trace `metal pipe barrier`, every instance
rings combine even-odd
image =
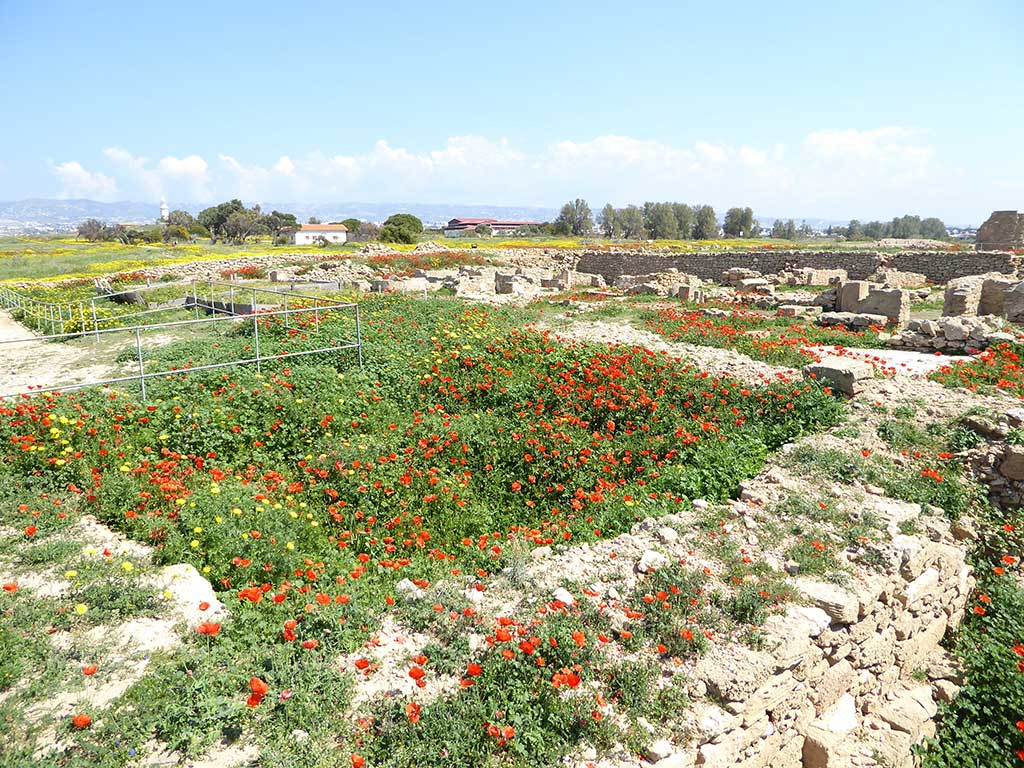
[[[269,318],[310,314],[314,316],[314,335],[319,332],[319,307],[259,311],[248,314],[252,319],[254,338],[254,357],[209,364],[201,366],[153,372],[146,372],[141,335],[143,330],[154,330],[238,321],[238,315],[215,316],[162,323],[93,330],[96,336],[121,333],[134,333],[138,371],[135,375],[1,394],[0,399],[11,397],[22,397],[51,392],[68,391],[98,386],[137,381],[140,385],[142,401],[146,400],[146,380],[151,378],[186,374],[193,372],[255,363],[259,372],[263,362],[347,349],[356,349],[359,367],[363,365],[361,342],[361,322],[358,304],[330,301],[332,305],[331,310],[352,309],[354,313],[356,340],[331,338],[331,345],[309,350],[276,354],[262,354],[260,342],[260,321]],[[56,341],[83,336],[78,333],[71,334],[61,333],[17,339],[0,339],[0,350],[4,345],[46,341]]]

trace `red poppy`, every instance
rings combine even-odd
[[[9,582],[2,585],[3,590],[9,593],[15,592],[18,588],[17,583]]]
[[[92,676],[98,671],[98,667],[94,664],[90,664],[83,666],[82,671],[83,675],[88,676]]]
[[[467,674],[471,676],[477,676],[481,674],[483,670],[479,664],[475,663],[470,663],[467,668]]]
[[[75,727],[79,729],[83,729],[88,727],[92,723],[92,719],[90,715],[82,713],[72,716],[72,722]]]
[[[213,622],[203,622],[196,627],[197,633],[213,637],[217,635],[221,628],[220,624]]]
[[[365,760],[360,754],[353,753],[350,758],[352,768],[363,768],[365,765]]]
[[[410,702],[406,707],[406,714],[410,723],[415,724],[419,722],[420,718],[421,706],[415,702]]]

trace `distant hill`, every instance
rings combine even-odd
[[[106,203],[83,199],[37,199],[0,202],[0,234],[11,235],[74,231],[80,222],[93,217],[107,222],[154,222],[159,216],[159,204],[127,201]],[[392,214],[399,212],[411,213],[422,219],[427,226],[436,226],[456,217],[490,218],[516,220],[551,221],[559,212],[552,208],[480,205],[401,203],[368,203],[352,202],[330,203],[293,203],[269,202],[260,204],[267,211],[275,209],[293,213],[302,221],[314,216],[324,221],[338,221],[352,217],[379,223]],[[184,209],[194,214],[206,206],[197,204],[182,204],[171,201],[170,207]]]

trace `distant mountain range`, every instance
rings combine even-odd
[[[455,217],[490,218],[519,221],[549,221],[557,216],[559,210],[552,208],[479,205],[404,203],[369,203],[353,202],[331,203],[279,203],[260,203],[264,211],[277,210],[293,213],[303,222],[314,216],[326,222],[353,218],[380,223],[394,213],[403,212],[418,216],[428,226],[440,225]],[[127,222],[142,223],[155,222],[160,215],[159,204],[127,201],[106,203],[83,199],[45,199],[38,198],[0,203],[0,234],[11,235],[74,231],[79,223],[92,217],[106,222]],[[179,208],[194,214],[206,206],[195,204],[171,204],[172,209]]]

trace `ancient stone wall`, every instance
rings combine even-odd
[[[851,279],[864,280],[881,268],[924,274],[929,281],[942,284],[956,277],[992,272],[1011,274],[1015,272],[1020,258],[1008,253],[984,253],[964,251],[907,252],[891,254],[868,251],[730,251],[677,254],[641,250],[637,251],[585,251],[577,264],[578,271],[599,274],[611,285],[619,275],[662,272],[671,268],[708,280],[718,281],[724,271],[734,268],[749,268],[765,274],[806,268],[819,269],[845,269]]]
[[[897,535],[893,542],[898,557],[888,576],[869,577],[846,586],[800,578],[796,583],[810,605],[791,606],[786,614],[771,618],[763,627],[764,647],[759,651],[736,645],[721,653],[714,652],[699,663],[694,673],[717,703],[696,702],[693,713],[697,752],[681,757],[677,765],[827,768],[831,766],[888,766],[903,768],[914,764],[910,745],[934,734],[935,696],[942,700],[956,693],[959,676],[954,664],[939,645],[946,631],[961,622],[973,583],[971,570],[944,521],[935,521],[926,538]]]

